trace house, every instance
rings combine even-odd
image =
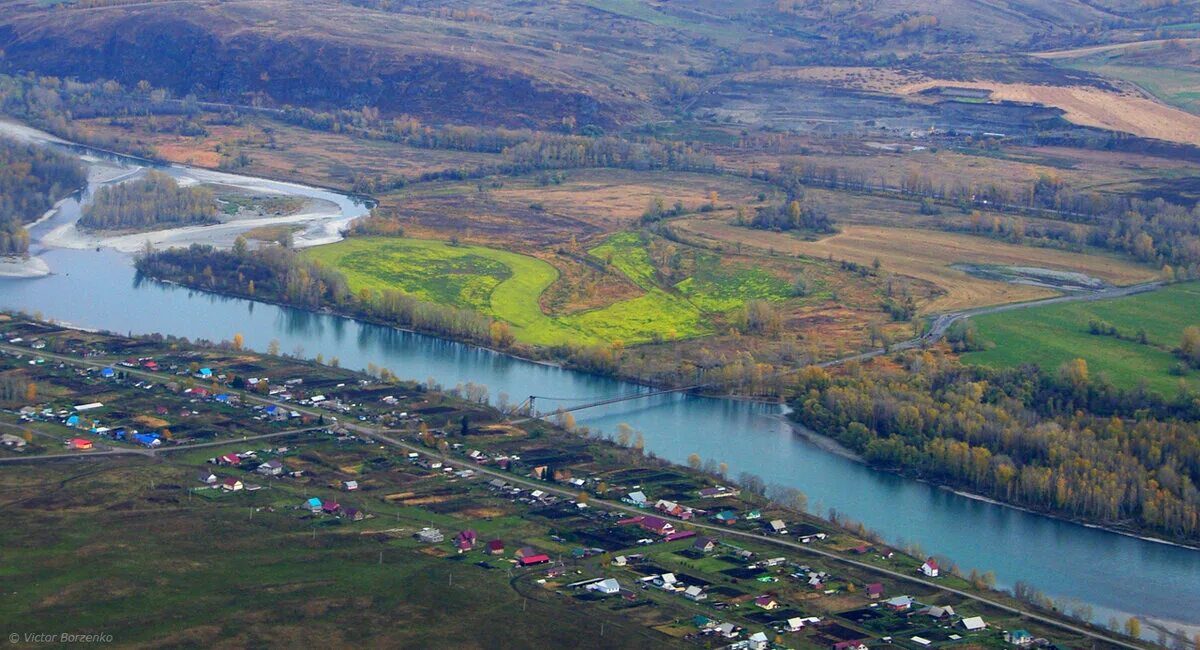
[[[955,612],[952,606],[931,606],[924,612],[933,618],[940,619],[955,616]]]
[[[648,516],[638,523],[645,530],[661,535],[669,535],[674,532],[674,526],[670,522],[658,517]]]
[[[897,596],[885,601],[885,605],[893,611],[900,612],[909,610],[912,606],[913,600],[910,596]]]
[[[705,553],[713,551],[717,545],[717,540],[709,537],[704,537],[696,540],[692,546],[693,550]]]
[[[0,443],[7,447],[20,448],[25,447],[27,443],[25,439],[19,436],[5,433],[7,434],[0,434]]]
[[[694,537],[698,534],[694,531],[688,530],[686,531],[680,531],[669,534],[664,538],[664,542],[671,542]]]
[[[977,631],[985,629],[986,625],[981,616],[976,616],[962,619],[961,623],[964,628],[969,631]]]
[[[93,449],[93,443],[89,440],[81,438],[74,438],[69,443],[71,448],[78,451],[85,451]]]
[[[360,521],[366,518],[365,513],[355,508],[345,508],[343,511],[343,515],[348,519],[352,521]]]
[[[816,617],[792,617],[787,620],[785,624],[785,630],[791,632],[797,632],[807,625],[817,623],[821,620]]]
[[[707,599],[707,595],[701,587],[693,585],[686,588],[684,592],[684,597],[697,602]]]
[[[755,605],[765,610],[773,610],[779,607],[779,603],[773,596],[767,595],[757,597],[754,601]]]
[[[459,551],[460,552],[470,551],[474,546],[477,540],[476,532],[470,529],[467,529],[460,532],[455,539],[455,544]]]
[[[1033,636],[1028,631],[1021,629],[1016,629],[1018,630],[1005,631],[1004,636],[1005,641],[1013,645],[1024,646],[1031,644],[1034,640]]]
[[[504,544],[500,539],[495,539],[488,542],[486,546],[487,553],[491,555],[503,555],[505,548]]]
[[[665,573],[653,578],[653,582],[665,590],[675,590],[678,581],[673,573]]]
[[[776,519],[769,522],[768,527],[768,531],[775,534],[787,534],[786,523],[782,520]]]
[[[321,509],[323,513],[330,514],[337,514],[341,508],[340,504],[331,501],[323,503]]]
[[[104,367],[100,372],[100,376],[104,378],[112,378],[115,376],[115,372],[113,368],[109,367]]]
[[[343,486],[346,491],[355,491],[359,489],[359,485],[357,481],[351,480],[347,481],[344,481]]]
[[[537,554],[520,558],[520,566],[531,566],[541,564],[548,563],[552,560],[547,554]]]
[[[97,409],[103,407],[103,403],[97,402],[82,404],[74,407],[75,410],[81,412]]]
[[[832,645],[832,650],[868,650],[868,646],[866,644],[866,639],[857,639],[855,640],[848,640],[837,642]]]
[[[603,580],[587,585],[588,590],[597,592],[606,595],[616,594],[620,592],[620,586],[617,580],[612,578],[608,578]]]
[[[444,536],[440,530],[432,528],[424,528],[416,534],[417,539],[424,543],[440,543],[444,540]]]
[[[244,485],[242,481],[236,478],[230,477],[222,481],[222,489],[228,491],[238,491],[243,489]]]
[[[213,371],[209,368],[200,368],[197,373],[197,377],[204,379],[211,379],[213,376]]]
[[[871,583],[867,585],[866,590],[868,598],[877,599],[883,595],[883,584],[878,582],[876,583]]]
[[[692,515],[691,510],[674,502],[665,500],[659,500],[655,505],[655,509],[673,516],[685,519],[690,519]]]
[[[314,497],[308,499],[305,504],[308,509],[315,513],[321,511],[322,507],[322,503],[319,498]]]
[[[717,514],[715,518],[717,522],[727,525],[733,525],[737,520],[737,516],[735,512],[729,510],[725,510]]]
[[[221,464],[230,465],[239,465],[242,459],[235,454],[232,453],[223,455],[218,458],[218,462]]]
[[[740,490],[724,486],[716,486],[714,487],[701,489],[698,495],[702,498],[718,498],[739,496]]]
[[[81,421],[80,417],[77,415],[72,415],[67,418],[65,422],[66,426],[71,427],[76,427],[80,425]]]
[[[520,559],[527,557],[541,554],[541,552],[531,547],[522,547],[515,552],[515,558]]]
[[[162,444],[161,438],[155,433],[136,433],[131,437],[134,441],[146,447],[156,447]]]
[[[640,491],[636,491],[628,494],[623,500],[624,501],[639,508],[647,506],[648,498],[644,493]]]
[[[256,468],[256,472],[265,476],[280,476],[283,472],[283,464],[278,460],[272,459],[260,465]]]
[[[766,634],[760,631],[755,633],[749,637],[748,649],[752,650],[767,650],[770,646],[770,644]]]
[[[722,636],[726,638],[734,638],[739,634],[740,630],[736,625],[727,622],[721,624],[716,627],[717,632]]]
[[[217,483],[220,479],[213,473],[209,471],[205,471],[200,473],[198,477],[199,481],[207,485],[212,485]]]
[[[937,560],[931,557],[919,568],[922,574],[928,577],[938,577],[940,569]]]

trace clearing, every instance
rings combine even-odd
[[[1182,380],[1194,390],[1200,388],[1200,373],[1193,371],[1183,377],[1171,373],[1180,361],[1170,352],[1178,345],[1185,327],[1200,324],[1200,282],[1170,286],[1155,292],[1106,301],[1067,303],[998,313],[972,318],[982,339],[995,345],[991,349],[962,355],[965,362],[989,366],[1008,367],[1033,362],[1050,369],[1076,358],[1086,359],[1092,374],[1103,374],[1115,385],[1130,389],[1144,381],[1150,389],[1169,397],[1174,395]],[[1089,334],[1089,321],[1104,321],[1117,329],[1121,338]],[[1145,331],[1146,343],[1138,342],[1139,330]]]

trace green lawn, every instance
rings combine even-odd
[[[1062,304],[981,316],[973,319],[982,338],[995,345],[992,349],[963,355],[964,362],[997,367],[1009,367],[1025,363],[1035,363],[1049,370],[1075,358],[1086,359],[1092,374],[1104,374],[1116,385],[1127,388],[1133,387],[1144,381],[1149,388],[1168,396],[1175,394],[1181,378],[1170,373],[1178,361],[1169,351],[1180,343],[1183,328],[1200,324],[1200,282],[1169,286],[1160,291],[1107,301]],[[1148,344],[1089,334],[1088,325],[1090,320],[1103,320],[1116,327],[1125,336],[1136,336],[1140,327],[1146,331]],[[1193,389],[1200,389],[1200,372],[1193,371],[1184,379]]]

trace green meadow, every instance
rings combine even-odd
[[[789,283],[759,268],[724,267],[716,256],[700,256],[695,274],[672,287],[660,285],[642,234],[622,231],[589,250],[589,254],[630,279],[644,292],[639,296],[594,309],[558,317],[547,316],[541,309],[538,298],[560,275],[551,264],[533,257],[491,248],[415,239],[355,238],[307,250],[304,254],[343,273],[353,291],[396,289],[426,301],[475,310],[511,324],[517,340],[535,345],[611,343],[617,341],[629,344],[704,336],[714,331],[710,317],[738,309],[749,299],[786,300],[790,295]]]
[[[1151,389],[1167,396],[1174,396],[1181,380],[1194,389],[1200,389],[1200,372],[1192,371],[1182,378],[1172,373],[1179,361],[1170,351],[1179,345],[1185,327],[1200,324],[1200,282],[1168,286],[1160,291],[1105,301],[1068,303],[992,314],[973,318],[981,338],[993,345],[989,350],[964,354],[964,362],[996,367],[1011,367],[1031,362],[1049,370],[1075,358],[1085,359],[1093,376],[1101,374],[1118,387],[1131,388],[1143,382]],[[1122,338],[1089,334],[1089,321],[1105,321],[1118,330]],[[1144,330],[1147,342],[1143,344],[1135,340],[1140,330]]]

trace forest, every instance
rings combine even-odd
[[[102,187],[95,193],[93,200],[84,207],[83,214],[78,223],[82,227],[95,230],[145,230],[168,226],[209,224],[217,222],[217,205],[212,190],[200,187],[182,187],[171,177],[160,172],[148,171],[144,178]]]
[[[51,150],[0,138],[0,256],[24,255],[28,252],[29,236],[24,224],[34,221],[52,207],[58,200],[85,184],[86,174],[81,164],[73,157]]]
[[[1089,375],[1086,362],[1078,359],[1050,372],[1031,365],[1004,371],[964,366],[956,360],[923,351],[898,356],[898,363],[873,362],[870,368],[854,364],[833,373],[814,367],[804,370],[798,384],[793,417],[808,427],[825,432],[875,465],[895,469],[1025,507],[1080,520],[1192,542],[1200,541],[1200,396],[1182,391],[1170,400],[1138,389],[1123,392]]]

